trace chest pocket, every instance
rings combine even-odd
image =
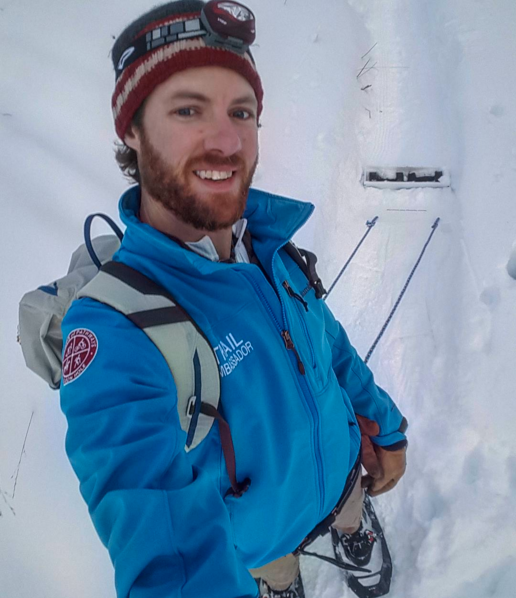
[[[305,367],[306,373],[314,391],[321,392],[328,383],[332,360],[331,348],[328,342],[325,328],[324,305],[323,299],[317,297],[318,293],[305,274],[290,256],[283,258],[282,279],[282,287],[287,296],[285,300],[291,315],[291,333],[297,350]]]

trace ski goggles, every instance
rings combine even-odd
[[[122,54],[116,68],[117,81],[126,68],[148,53],[158,48],[181,40],[202,37],[207,46],[228,50],[243,55],[247,52],[254,62],[253,58],[249,49],[256,38],[255,17],[252,11],[240,3],[231,1],[211,0],[203,8],[199,17],[158,27],[137,38]]]

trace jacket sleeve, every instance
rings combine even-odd
[[[62,384],[61,405],[68,422],[66,450],[80,483],[80,489],[100,538],[109,551],[115,570],[115,582],[118,598],[256,598],[258,593],[256,584],[238,557],[233,542],[229,516],[219,488],[204,472],[191,467],[184,452],[185,434],[180,428],[175,387],[171,372],[158,349],[145,334],[120,313],[90,299],[81,299],[73,304],[63,322],[63,339],[76,329],[87,329],[96,336],[97,350],[91,361],[75,379]]]
[[[371,439],[380,446],[388,447],[406,444],[405,431],[407,427],[407,422],[389,395],[375,383],[372,372],[358,355],[341,324],[336,320],[329,309],[325,306],[326,331],[328,339],[332,347],[332,365],[340,385],[349,398],[353,409],[356,414],[366,417],[378,423],[381,434]]]

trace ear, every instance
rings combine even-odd
[[[140,139],[138,131],[135,126],[131,123],[128,127],[126,133],[124,137],[124,141],[125,145],[134,150],[138,152],[140,151]]]

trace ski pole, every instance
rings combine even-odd
[[[363,362],[367,364],[373,352],[388,326],[405,293],[410,282],[416,270],[419,265],[424,254],[439,224],[440,218],[438,217],[432,226],[432,230],[420,254],[418,259],[409,276],[383,327],[368,352]]]
[[[365,222],[368,229],[344,265],[336,278],[331,285],[324,298],[324,301],[326,301],[329,295],[352,260],[356,254],[358,250],[378,220],[378,215],[373,220]]]

